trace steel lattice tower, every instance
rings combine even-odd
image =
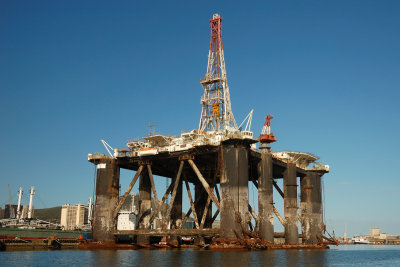
[[[201,99],[202,109],[199,127],[199,131],[221,131],[230,127],[236,129],[238,128],[231,109],[229,90],[226,73],[222,39],[222,17],[218,14],[214,14],[212,19],[210,19],[211,36],[206,77],[200,81],[200,82],[204,88],[204,94]]]

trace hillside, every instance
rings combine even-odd
[[[36,219],[40,219],[42,220],[51,222],[56,223],[60,223],[61,211],[61,206],[57,206],[57,207],[48,208],[44,209],[35,209],[34,212],[34,216]]]

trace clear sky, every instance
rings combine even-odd
[[[28,192],[31,185],[36,187],[35,204],[37,208],[66,204],[85,203],[93,191],[93,165],[87,162],[87,153],[106,152],[99,140],[104,138],[112,147],[124,147],[127,139],[148,135],[148,123],[155,122],[158,133],[178,135],[181,130],[197,129],[201,108],[199,101],[203,91],[199,81],[205,74],[209,42],[209,20],[214,12],[222,14],[224,50],[233,112],[237,121],[241,121],[253,107],[254,113],[252,130],[259,136],[265,115],[273,113],[272,129],[279,141],[273,145],[273,150],[294,150],[314,153],[331,166],[331,172],[324,176],[326,221],[329,229],[333,228],[341,236],[347,222],[348,235],[367,233],[370,227],[380,227],[383,232],[400,234],[400,190],[399,159],[400,113],[398,104],[400,97],[400,5],[398,1],[262,1],[258,2],[230,1],[223,2],[209,1],[4,1],[0,3],[0,206],[8,203],[7,183],[11,186],[13,201],[17,200],[16,192],[20,186],[24,188],[24,204],[28,204]],[[123,191],[132,177],[132,172],[122,171],[121,182]],[[165,180],[158,178],[159,196],[165,187]],[[283,212],[280,196],[274,193],[278,208]],[[250,188],[250,201],[254,198]]]

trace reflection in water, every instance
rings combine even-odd
[[[220,251],[215,253],[210,252],[210,256],[212,257],[214,265],[221,266],[248,266],[250,261],[250,253],[247,251],[223,251],[225,252]]]
[[[212,251],[196,249],[156,250],[105,250],[89,251],[69,250],[47,251],[10,251],[0,252],[0,266],[97,266],[171,266],[175,267],[184,266],[264,266],[330,266],[334,265],[347,266],[400,266],[400,246],[360,247],[354,246],[348,247],[341,246],[326,250],[277,250],[255,251]]]
[[[314,266],[328,266],[326,258],[327,256],[328,250],[304,250],[302,252],[305,264],[305,265],[310,266],[311,264]]]
[[[262,266],[282,266],[282,260],[278,261],[278,260],[276,257],[276,251],[272,250],[268,250],[270,251],[255,251],[251,253],[251,263],[256,265],[260,265],[260,262]]]
[[[283,250],[283,253],[284,251],[286,255],[284,255],[284,257],[287,261],[285,265],[286,266],[292,267],[293,266],[299,266],[300,263],[300,266],[302,262],[301,259],[302,261],[301,257],[302,258],[299,250]]]

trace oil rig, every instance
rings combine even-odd
[[[325,231],[322,202],[321,177],[329,171],[329,166],[315,161],[319,158],[309,153],[284,151],[276,152],[271,151],[270,143],[277,141],[271,130],[271,115],[267,116],[261,135],[255,138],[251,129],[253,109],[241,124],[237,124],[232,111],[224,57],[222,37],[222,17],[218,14],[214,14],[210,21],[211,34],[206,75],[200,82],[204,90],[201,102],[202,109],[198,128],[175,136],[152,134],[140,140],[128,140],[125,148],[114,149],[102,140],[110,154],[95,153],[88,155],[88,161],[96,165],[96,193],[93,222],[93,240],[102,243],[114,244],[122,240],[139,247],[156,247],[160,246],[179,247],[186,245],[214,248],[239,248],[324,247],[335,240],[324,235]],[[136,227],[132,230],[117,230],[117,219],[121,208],[139,179],[139,195]],[[120,198],[120,168],[134,171],[133,180]],[[155,179],[171,179],[170,184],[161,198],[156,189]],[[258,191],[258,207],[251,207],[249,200],[249,186],[252,182]],[[280,215],[274,204],[273,187],[284,201],[284,214]],[[183,187],[187,191],[190,209],[182,210]],[[284,233],[274,233],[274,215],[284,227]],[[194,229],[184,229],[185,223],[191,215],[194,221]],[[166,211],[161,215],[161,210],[168,198],[170,198]],[[154,220],[160,220],[161,226],[154,229]],[[277,185],[277,179],[283,179],[283,189]],[[220,222],[219,227],[212,227],[218,217]],[[276,243],[277,237],[284,241],[280,244]],[[194,192],[189,187],[193,184]]]

